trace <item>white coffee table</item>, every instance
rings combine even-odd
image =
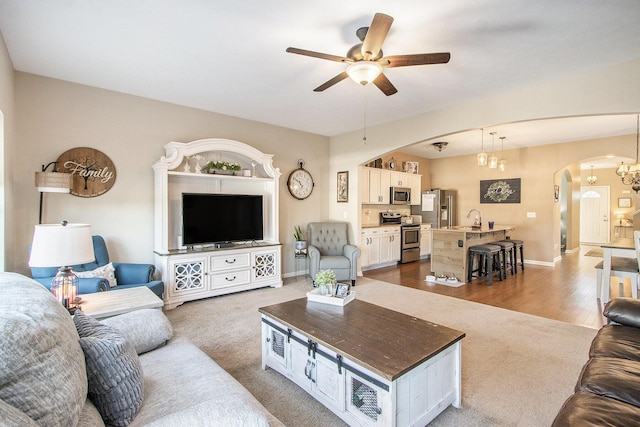
[[[117,290],[112,290],[105,292],[100,292],[80,295],[81,300],[80,305],[82,311],[86,314],[97,319],[101,319],[141,309],[162,309],[164,303],[145,285],[140,287]]]

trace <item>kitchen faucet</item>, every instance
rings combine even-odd
[[[473,227],[481,227],[482,223],[481,212],[477,209],[471,209],[467,215],[467,218],[470,218],[473,211],[477,212],[477,213],[474,219]]]

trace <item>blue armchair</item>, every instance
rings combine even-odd
[[[79,278],[79,285],[78,294],[93,293],[103,291],[118,290],[142,286],[148,286],[160,299],[164,290],[164,285],[162,281],[152,279],[155,272],[155,266],[150,264],[118,263],[114,262],[115,276],[117,283],[116,287],[111,288],[107,279],[101,278]],[[90,271],[109,263],[109,256],[104,239],[100,236],[92,236],[95,256],[95,262],[72,266],[72,269],[77,272]],[[32,277],[48,289],[50,289],[51,283],[59,268],[53,267],[31,267]]]

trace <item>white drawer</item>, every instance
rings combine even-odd
[[[250,282],[250,271],[248,268],[247,270],[235,271],[231,271],[224,273],[215,274],[212,276],[211,285],[212,288],[220,288],[241,285],[246,284]]]
[[[216,271],[239,268],[245,268],[250,266],[250,253],[240,253],[238,254],[231,254],[215,256],[211,256],[211,270]]]

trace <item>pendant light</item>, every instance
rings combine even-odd
[[[589,176],[587,178],[587,183],[590,185],[592,185],[596,183],[597,181],[597,176],[594,175],[593,170],[593,165],[591,165],[591,172]]]
[[[493,152],[494,150],[494,139],[496,132],[491,132],[490,134],[492,137],[492,152],[488,159],[488,167],[492,169],[498,168],[497,167],[498,163],[498,159]]]
[[[481,139],[481,152],[477,154],[477,162],[478,166],[483,166],[487,165],[487,157],[488,157],[486,152],[484,152],[483,141],[484,143],[484,136],[483,138],[484,133],[484,129],[482,127],[481,132],[482,130]]]
[[[498,168],[500,172],[504,172],[506,168],[507,162],[504,158],[503,154],[504,146],[504,139],[506,139],[506,137],[502,136],[504,137],[500,137],[501,141],[501,157],[499,161],[498,162]]]

